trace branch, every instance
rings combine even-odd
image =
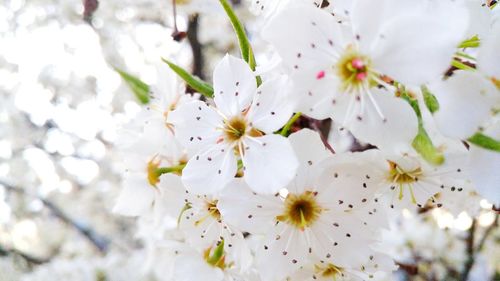
[[[98,234],[92,229],[82,223],[78,222],[71,218],[66,214],[56,205],[50,201],[46,199],[39,196],[27,193],[25,190],[21,188],[0,180],[0,185],[5,186],[7,190],[15,192],[19,194],[26,195],[39,199],[47,209],[51,210],[51,213],[65,223],[73,227],[89,241],[102,253],[104,253],[107,251],[109,244],[109,240],[106,238]]]
[[[464,265],[464,268],[461,274],[460,279],[460,280],[465,281],[469,280],[468,279],[469,274],[474,264],[475,260],[474,244],[475,234],[476,227],[477,221],[474,219],[468,233],[468,237],[466,239],[466,248],[467,258]]]

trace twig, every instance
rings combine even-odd
[[[199,41],[198,35],[199,27],[199,14],[195,14],[189,17],[187,33],[187,38],[190,44],[192,50],[193,58],[193,63],[192,74],[193,74],[203,80],[204,78],[204,74],[203,70],[204,66],[204,58],[202,50],[202,45]]]
[[[499,220],[499,213],[496,213],[494,222],[486,229],[476,248],[476,252],[479,252],[483,250],[485,242],[494,229],[498,226]]]
[[[461,274],[460,279],[460,280],[465,281],[469,280],[468,279],[469,274],[474,264],[475,260],[474,241],[475,237],[475,233],[477,221],[474,219],[468,233],[468,237],[466,239],[466,248],[467,258],[464,265],[464,268]]]
[[[102,236],[98,234],[93,230],[87,226],[81,223],[74,220],[64,213],[60,208],[50,201],[42,197],[27,193],[24,189],[21,188],[0,180],[0,185],[4,186],[7,190],[15,192],[19,194],[27,195],[39,199],[44,205],[48,209],[58,218],[62,221],[68,224],[76,229],[80,233],[89,241],[102,253],[107,252],[109,240]]]

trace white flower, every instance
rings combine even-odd
[[[263,280],[279,280],[312,261],[322,260],[327,263],[333,264],[339,268],[355,264],[364,257],[369,257],[372,252],[369,246],[375,239],[375,228],[378,222],[374,222],[369,214],[368,207],[373,215],[378,211],[373,206],[373,190],[363,188],[364,174],[356,174],[355,165],[345,166],[342,161],[338,165],[330,163],[323,172],[321,162],[329,155],[317,134],[305,129],[290,136],[292,144],[296,150],[300,163],[296,178],[286,187],[288,192],[282,199],[278,194],[274,196],[257,195],[246,188],[244,182],[240,180],[239,185],[226,189],[220,197],[219,208],[227,221],[255,234],[266,235],[256,254],[257,267]]]
[[[164,167],[176,166],[185,162],[182,151],[171,133],[166,127],[164,122],[159,119],[151,119],[144,127],[144,131],[139,139],[129,147],[123,149],[124,153],[124,161],[127,168],[123,183],[123,188],[113,210],[114,212],[129,216],[135,216],[142,215],[152,210],[152,203],[159,189],[157,186],[160,181],[160,174],[157,169]]]
[[[218,200],[216,196],[198,195],[191,195],[187,197],[186,201],[190,208],[184,211],[179,218],[180,223],[179,228],[184,232],[186,239],[190,245],[199,249],[206,249],[218,241],[224,240],[227,254],[242,271],[246,271],[251,265],[252,259],[251,254],[241,231],[225,221],[218,208]],[[234,188],[232,186],[227,188]]]
[[[500,45],[500,25],[496,25],[491,28],[487,37],[482,40],[477,55],[477,71],[456,71],[453,76],[445,80],[431,84],[429,88],[439,101],[440,107],[434,115],[437,125],[442,133],[447,136],[461,139],[465,139],[482,129],[486,122],[492,118],[496,111],[500,110],[500,68],[497,63],[500,59],[498,52]]]
[[[384,81],[388,77],[404,84],[419,85],[439,78],[446,70],[457,45],[461,40],[467,24],[467,12],[461,5],[447,1],[410,1],[380,0],[368,1],[358,0],[352,2],[351,10],[347,10],[350,26],[340,25],[334,17],[322,10],[302,5],[291,6],[275,17],[263,32],[263,36],[274,45],[282,57],[284,62],[290,69],[297,97],[300,101],[298,110],[312,117],[320,119],[328,117],[348,128],[359,139],[390,149],[405,143],[410,143],[417,133],[417,119],[411,108],[404,100],[394,97],[395,89]]]
[[[236,175],[238,168],[238,159],[241,159],[244,173],[243,178],[254,191],[262,193],[274,193],[290,181],[297,167],[297,161],[287,138],[272,133],[285,124],[292,112],[292,108],[285,97],[283,79],[265,81],[258,89],[256,85],[255,77],[247,64],[243,61],[227,55],[216,67],[214,73],[215,109],[200,101],[195,101],[180,107],[171,113],[168,120],[174,125],[176,138],[195,154],[188,162],[183,171],[182,179],[188,190],[198,194],[207,194],[223,189]]]
[[[382,152],[377,150],[371,150],[360,153],[353,154],[351,161],[365,162],[364,169],[371,172],[371,177],[378,182],[377,187],[377,193],[383,195],[381,199],[391,207],[399,209],[415,205],[421,208],[428,204],[434,205],[440,207],[447,202],[448,194],[458,192],[468,192],[471,188],[470,183],[466,181],[468,169],[465,163],[466,155],[462,152],[448,152],[445,156],[445,163],[440,166],[433,166],[427,163],[424,159],[417,155],[410,154],[390,155],[386,155]]]
[[[500,190],[499,192],[500,174],[498,171],[500,170],[500,152],[489,150],[472,145],[470,146],[470,157],[469,161],[470,169],[470,174],[476,189],[480,195],[496,206],[500,206]],[[500,140],[500,123],[498,120],[495,124],[485,130],[485,134],[495,139]]]
[[[386,280],[388,274],[396,268],[392,259],[385,255],[375,252],[371,255],[366,257],[362,260],[359,260],[358,265],[354,267],[345,268],[341,268],[330,263],[319,261],[314,264],[310,264],[303,267],[286,279],[288,281],[328,281],[332,280],[339,281],[345,281]]]

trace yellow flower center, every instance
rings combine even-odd
[[[388,179],[389,181],[395,184],[399,187],[399,200],[403,199],[403,187],[408,186],[411,196],[412,202],[416,204],[416,200],[413,191],[412,184],[418,181],[423,174],[421,167],[418,167],[408,171],[401,168],[397,163],[388,160],[390,169],[389,168]]]
[[[218,200],[213,200],[209,201],[206,201],[206,206],[207,214],[200,219],[194,222],[195,226],[197,226],[204,221],[209,217],[211,217],[217,221],[221,221],[221,214],[217,207]]]
[[[373,77],[374,73],[371,69],[371,62],[369,58],[356,52],[352,47],[348,47],[343,56],[339,60],[336,66],[337,74],[341,81],[341,91],[351,91],[355,89],[358,89],[365,85],[370,86],[373,81]]]
[[[500,79],[496,79],[495,77],[492,77],[491,80],[498,90],[500,90]]]
[[[149,161],[147,165],[146,172],[147,170],[147,178],[150,185],[156,187],[156,186],[160,180],[159,179],[159,178],[161,174],[157,172],[158,169],[161,161],[156,158],[158,157],[155,157]]]
[[[247,129],[247,125],[246,121],[242,118],[238,116],[236,116],[226,121],[224,127],[225,138],[230,142],[232,142],[240,140],[246,133]]]
[[[335,280],[337,276],[344,276],[342,268],[330,263],[329,263],[325,265],[323,264],[317,264],[313,267],[315,267],[315,274],[319,275],[324,278],[329,278]]]
[[[284,212],[282,215],[277,216],[277,220],[287,223],[302,230],[312,225],[318,219],[320,215],[323,210],[318,204],[315,197],[316,197],[317,193],[309,191],[307,191],[299,195],[294,194],[290,193],[286,198],[284,204],[285,205]]]

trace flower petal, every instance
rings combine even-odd
[[[273,194],[277,192],[291,181],[295,175],[298,165],[298,161],[289,140],[279,135],[266,135],[261,137],[245,140],[244,151],[244,156],[242,157],[244,168],[244,178],[252,190],[258,193]]]
[[[272,195],[259,195],[253,192],[241,178],[237,178],[227,186],[229,187],[221,192],[217,206],[221,213],[224,221],[229,224],[236,226],[240,231],[247,231],[253,234],[264,234],[268,232],[269,228],[274,225],[276,216],[280,214],[282,207],[282,203],[280,199]]]
[[[250,122],[251,122],[252,126],[268,134],[270,134],[282,127],[291,116],[293,112],[293,105],[288,97],[287,88],[287,80],[284,76],[276,79],[270,80],[265,82],[258,88],[247,117]]]
[[[262,35],[264,39],[272,43],[276,48],[283,59],[283,61],[291,70],[296,71],[308,70],[315,73],[320,70],[326,70],[332,63],[333,59],[340,48],[344,48],[343,34],[342,36],[341,27],[330,14],[311,5],[302,5],[298,4],[284,10],[271,20],[268,25],[264,27]]]
[[[491,109],[498,100],[496,90],[492,83],[476,73],[467,71],[459,71],[447,80],[432,84],[428,87],[437,98],[440,104],[440,109],[434,115],[437,126],[442,133],[450,137],[464,139],[474,134],[479,128],[491,115]]]
[[[145,174],[133,173],[126,177],[123,184],[123,188],[113,209],[113,212],[126,216],[139,216],[148,212],[154,208],[152,204],[155,196],[155,188],[147,183],[147,179]]]
[[[365,95],[365,109],[363,115],[352,118],[346,125],[351,131],[355,137],[361,140],[372,144],[380,148],[396,152],[411,150],[411,144],[418,131],[418,120],[414,111],[408,103],[403,99],[394,97],[387,93],[373,89],[371,94],[375,103],[371,102]],[[383,115],[378,114],[377,106]],[[360,106],[358,101],[357,106]]]
[[[296,177],[291,184],[287,187],[290,192],[301,193],[307,188],[311,188],[312,184],[315,179],[314,175],[316,175],[320,163],[329,156],[332,155],[326,148],[321,139],[318,133],[309,129],[303,129],[290,135],[289,138],[291,144],[299,161],[299,167],[296,173]]]
[[[458,44],[463,40],[463,36],[466,31],[468,20],[467,10],[463,6],[456,4],[443,4],[449,1],[434,1],[431,9],[426,9],[420,13],[403,14],[387,22],[380,28],[377,39],[374,43],[372,57],[374,66],[378,71],[406,84],[419,85],[435,80],[441,76],[447,69]],[[439,4],[434,2],[443,2]]]
[[[182,181],[188,190],[196,194],[212,194],[224,188],[235,176],[237,169],[237,163],[233,149],[223,144],[219,144],[204,152],[194,155],[188,162],[182,173]]]
[[[223,119],[211,108],[201,101],[196,100],[185,104],[170,113],[168,117],[168,122],[174,125],[175,132],[175,136],[180,143],[187,148],[194,151],[210,146],[216,143],[217,139],[221,136],[221,132],[216,130],[223,125]]]
[[[249,106],[257,88],[255,76],[246,62],[240,59],[227,54],[217,65],[214,70],[213,78],[214,82],[214,101],[218,108],[227,118],[239,114]]]
[[[488,37],[487,37],[482,41],[478,51],[477,64],[479,70],[485,74],[496,79],[500,79],[500,69],[499,65],[500,59],[500,52],[497,50],[500,45],[500,24],[496,24],[491,30]]]

